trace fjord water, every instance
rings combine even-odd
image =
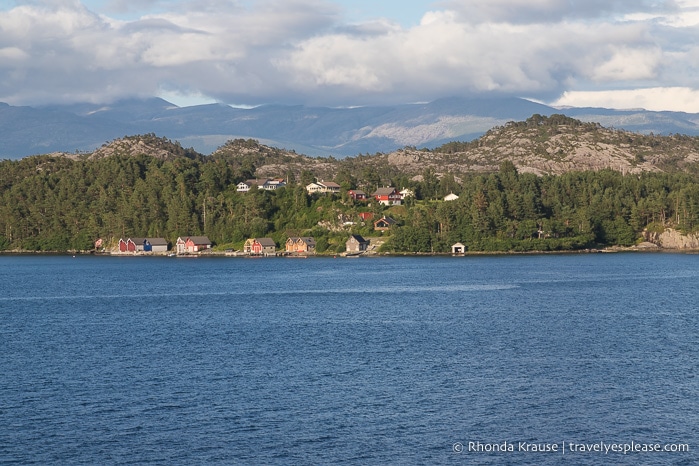
[[[0,257],[0,464],[49,464],[697,464],[699,456],[699,254],[582,254],[564,255],[331,259],[132,258],[63,256]],[[690,445],[686,453],[560,452],[561,443],[650,443]],[[519,442],[558,444],[558,452],[538,453],[518,451]],[[515,452],[469,451],[469,442],[480,442],[481,448],[513,444]]]

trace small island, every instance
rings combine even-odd
[[[47,154],[0,162],[0,251],[182,254],[345,255],[374,254],[463,254],[505,252],[588,251],[608,248],[644,250],[662,248],[699,249],[696,232],[699,228],[699,137],[643,135],[605,128],[559,115],[534,117],[495,128],[472,142],[451,142],[432,150],[408,147],[389,154],[361,155],[342,159],[309,157],[260,144],[257,140],[232,139],[208,157],[155,134],[125,137],[87,154]],[[190,238],[205,238],[208,246],[190,250],[180,244]]]

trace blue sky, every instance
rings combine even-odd
[[[408,0],[345,0],[332,2],[336,4],[342,9],[342,13],[348,22],[360,22],[373,20],[379,18],[389,18],[406,27],[410,27],[418,24],[423,14],[428,10],[434,1]],[[166,11],[178,2],[165,0],[158,2],[148,1],[127,3],[110,0],[86,0],[82,3],[94,11],[101,12],[125,19],[138,19],[141,15]],[[245,0],[237,2],[249,8],[254,8],[255,0]]]
[[[0,101],[19,106],[63,102],[109,102],[120,98],[161,96],[179,105],[212,102],[252,106],[266,103],[345,106],[423,102],[451,96],[518,96],[554,105],[593,106],[699,112],[699,0],[437,0],[433,1],[297,0],[0,0]]]

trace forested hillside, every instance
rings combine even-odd
[[[451,143],[431,152],[408,147],[400,154],[364,155],[341,160],[311,158],[262,145],[252,140],[232,140],[210,156],[204,156],[161,137],[147,135],[130,137],[108,144],[94,154],[44,155],[0,163],[0,249],[49,251],[90,250],[98,237],[113,245],[122,237],[164,237],[173,243],[178,236],[205,234],[220,248],[239,248],[248,237],[270,236],[282,245],[288,236],[316,236],[319,251],[341,251],[349,233],[387,237],[383,250],[401,252],[446,252],[458,240],[471,251],[575,249],[601,245],[631,245],[638,241],[644,229],[659,230],[669,226],[692,232],[699,226],[699,187],[694,167],[697,138],[642,136],[602,129],[595,125],[537,118],[495,129],[475,143]],[[597,170],[572,170],[557,174],[535,174],[524,165],[540,145],[550,155],[552,138],[561,141],[559,159],[567,159],[581,144],[578,139],[555,137],[575,132],[584,135],[609,153],[618,154],[635,147],[638,151],[626,168],[596,166]],[[400,206],[387,207],[351,199],[345,191],[356,187],[370,194],[380,185],[411,189],[417,194]],[[514,146],[503,143],[519,128],[521,137],[517,147],[535,148],[493,156],[477,167],[462,161],[470,151]],[[265,176],[285,178],[287,186],[276,191],[254,190],[247,193],[236,192],[236,184],[242,180]],[[340,195],[307,194],[305,186],[315,179],[334,180],[343,187]],[[363,222],[358,215],[362,212],[391,216],[398,222],[389,232],[375,233],[372,221]],[[402,166],[390,160],[418,152],[418,159]],[[447,203],[441,198],[452,192],[460,198]],[[615,143],[601,139],[603,134],[620,139]],[[437,159],[451,161],[442,165],[432,163]]]

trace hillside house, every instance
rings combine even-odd
[[[273,191],[280,188],[287,186],[283,179],[278,178],[276,179],[271,179],[265,180],[264,184],[258,185],[258,189],[265,189],[263,190]]]
[[[378,231],[386,231],[391,229],[397,222],[390,217],[383,216],[383,217],[375,221],[374,222],[374,229]]]
[[[346,252],[351,253],[360,253],[366,251],[370,242],[366,240],[360,235],[351,235],[349,239],[346,242]]]
[[[306,186],[306,189],[309,194],[318,193],[339,193],[341,188],[339,184],[333,182],[317,181]]]
[[[258,186],[253,182],[256,180],[246,180],[248,181],[243,181],[237,184],[236,189],[237,192],[247,192],[254,186]]]
[[[367,221],[373,219],[374,215],[372,212],[361,212],[358,214],[362,221]]]
[[[405,199],[409,197],[415,197],[415,194],[413,190],[406,188],[400,191],[400,192],[402,199]]]
[[[388,206],[395,205],[401,205],[402,199],[401,195],[395,188],[391,187],[384,187],[376,190],[372,195],[380,204]]]
[[[272,191],[280,188],[286,186],[284,179],[280,178],[271,179],[267,178],[262,179],[249,179],[245,181],[238,183],[236,187],[236,192],[248,192],[254,188],[267,190]]]
[[[304,254],[314,254],[316,251],[316,240],[312,237],[289,237],[286,242],[285,247],[287,253]]]
[[[243,252],[251,255],[274,255],[276,252],[276,243],[270,238],[251,238],[245,241]]]
[[[350,190],[349,189],[348,194],[353,200],[362,201],[367,200],[367,195],[364,191],[360,190]]]

